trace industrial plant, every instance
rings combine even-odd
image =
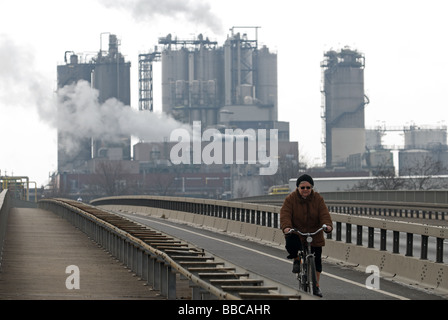
[[[180,164],[173,163],[171,152],[178,142],[165,138],[157,141],[140,138],[133,146],[131,137],[118,132],[120,138],[111,140],[106,137],[88,137],[73,139],[73,133],[59,129],[58,134],[58,169],[53,178],[53,192],[84,197],[130,193],[186,196],[224,199],[264,194],[274,185],[284,185],[304,168],[299,162],[298,142],[290,141],[289,122],[278,120],[277,54],[265,46],[259,46],[258,27],[233,27],[222,45],[200,34],[192,39],[180,39],[170,34],[159,39],[153,50],[138,55],[138,112],[154,112],[154,81],[161,81],[162,111],[181,124],[191,128],[199,122],[202,132],[212,129],[224,135],[230,130],[239,130],[244,133],[275,130],[278,150],[274,150],[267,144],[262,151],[275,156],[278,168],[274,175],[264,176],[260,174],[264,164],[246,159],[241,162],[202,163],[187,161]],[[364,91],[365,56],[356,50],[346,47],[325,52],[321,65],[322,73],[322,146],[325,166],[305,169],[316,177],[368,177],[374,175],[378,168],[387,168],[402,175],[419,174],[411,171],[419,160],[438,164],[438,174],[446,174],[448,165],[447,126],[427,127],[413,125],[396,128],[385,127],[365,128],[365,109],[370,102]],[[120,52],[120,41],[114,34],[108,34],[108,50],[104,49],[102,34],[99,52],[90,59],[71,51],[65,51],[64,64],[57,67],[58,89],[84,80],[97,91],[100,104],[112,98],[118,100],[126,109],[131,107],[131,65]],[[383,143],[383,136],[392,131],[402,133],[404,143],[399,146],[390,146]],[[161,79],[154,79],[153,67],[155,63],[161,63]],[[196,151],[202,152],[210,151],[210,145],[202,141]],[[250,143],[245,141],[245,155],[249,155]],[[66,147],[75,144],[75,149]],[[214,148],[212,152],[222,152]]]
[[[269,142],[263,147],[258,144],[255,157],[264,152],[275,158],[277,171],[268,176],[260,175],[265,163],[249,160],[251,144],[247,138],[244,144],[244,161],[239,161],[209,164],[192,163],[174,164],[169,155],[178,141],[147,141],[141,139],[131,147],[131,137],[122,136],[119,142],[89,137],[75,139],[62,128],[58,133],[58,171],[54,178],[54,191],[80,195],[87,197],[91,194],[102,192],[106,194],[133,193],[229,198],[262,194],[266,193],[270,186],[280,183],[298,171],[298,143],[289,141],[289,122],[278,121],[277,82],[277,55],[264,46],[260,48],[258,44],[257,27],[243,27],[256,35],[250,36],[234,27],[222,46],[200,34],[194,39],[179,39],[169,35],[158,39],[158,44],[153,51],[139,55],[138,65],[139,79],[139,112],[154,112],[153,85],[153,63],[162,63],[162,111],[180,123],[189,126],[199,123],[202,131],[212,129],[225,135],[230,130],[244,134],[264,132],[268,140],[272,136],[268,132],[275,132],[275,150],[271,149]],[[91,87],[98,90],[100,104],[110,98],[118,99],[125,109],[130,106],[130,63],[125,60],[119,49],[119,39],[110,33],[108,50],[103,50],[103,43],[97,55],[87,61],[80,61],[80,55],[71,51],[65,52],[65,64],[58,66],[58,89],[81,81],[88,81]],[[203,152],[208,145],[202,141],[199,152]],[[78,144],[68,152],[67,143]]]
[[[325,168],[314,172],[318,176],[371,176],[379,168],[398,171],[399,175],[421,175],[425,172],[418,172],[415,167],[433,166],[432,175],[448,174],[447,126],[420,126],[415,124],[398,127],[379,126],[375,128],[366,128],[364,110],[370,102],[364,91],[364,78],[365,58],[363,54],[346,46],[339,51],[330,50],[324,54],[324,59],[321,65],[322,69],[322,91],[323,147],[326,163]],[[391,133],[400,133],[404,142],[397,145],[388,145],[383,142],[383,137]]]

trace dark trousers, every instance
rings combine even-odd
[[[298,255],[298,251],[303,249],[302,248],[302,244],[303,245],[299,236],[295,234],[287,234],[289,235],[285,235],[285,243],[286,241],[285,247],[289,255],[286,257],[289,259],[293,259],[297,257]],[[316,247],[312,246],[311,248],[311,252],[314,253],[315,257],[316,271],[318,272],[322,272],[322,247]]]

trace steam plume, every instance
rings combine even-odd
[[[123,10],[128,10],[137,21],[149,21],[158,16],[163,16],[170,17],[182,15],[187,21],[198,23],[203,26],[207,27],[216,34],[222,34],[223,30],[221,20],[213,13],[212,13],[210,5],[201,0],[130,0],[100,0],[100,2],[108,8],[115,8]]]
[[[162,141],[170,136],[171,131],[183,125],[173,119],[163,114],[135,110],[128,106],[126,106],[115,98],[109,99],[103,103],[99,103],[97,90],[91,88],[89,83],[85,81],[79,81],[78,83],[66,86],[58,90],[57,97],[57,117],[53,119],[54,125],[58,127],[59,131],[69,133],[74,139],[93,138],[109,140],[113,141],[119,139],[124,135],[137,137],[146,141]]]
[[[14,42],[11,38],[0,35],[0,116],[3,121],[16,121],[3,116],[8,113],[6,108],[24,107],[26,112],[31,108],[35,108],[41,121],[63,133],[72,140],[64,140],[66,152],[75,152],[80,140],[87,138],[99,138],[113,141],[126,136],[133,136],[146,141],[162,141],[170,136],[172,130],[183,127],[183,125],[164,114],[139,111],[127,106],[115,99],[110,99],[101,104],[98,99],[98,91],[91,88],[89,82],[83,81],[59,89],[55,95],[50,85],[50,81],[37,71],[33,56],[30,51]]]

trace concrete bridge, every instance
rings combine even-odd
[[[15,207],[3,191],[1,202],[0,239],[3,244],[0,278],[0,299],[202,299],[211,297],[221,299],[245,298],[249,296],[226,292],[220,284],[209,288],[210,281],[188,270],[163,252],[147,248],[128,232],[119,231],[96,218],[89,217],[77,207],[60,199],[50,199],[39,202],[39,208],[29,209]],[[349,200],[332,199],[332,195],[326,195],[327,203],[331,209],[336,228],[324,249],[325,264],[321,282],[324,286],[324,299],[359,299],[360,295],[366,299],[446,299],[448,294],[448,274],[446,242],[448,232],[446,215],[447,209],[445,204],[404,202],[397,208],[397,201]],[[279,272],[278,260],[284,260],[283,236],[278,227],[279,206],[272,198],[270,204],[183,198],[144,196],[124,196],[98,199],[92,202],[95,207],[131,220],[161,228],[171,228],[171,232],[177,228],[183,238],[200,233],[209,240],[197,245],[203,248],[220,238],[221,245],[232,245],[232,258],[242,258],[237,262],[225,258],[219,262],[233,269],[232,273],[249,274],[244,280],[261,281],[273,297],[309,299],[314,298],[294,290],[295,283],[288,262],[281,261],[284,272]],[[367,278],[371,276],[366,270],[377,271],[381,279],[381,289],[368,288]],[[148,261],[161,261],[156,279],[164,278],[163,283],[154,279],[154,264],[150,275]],[[76,289],[76,266],[81,272],[81,289]],[[262,256],[264,263],[250,264]],[[181,227],[167,226],[173,222],[181,223]],[[195,226],[195,230],[186,235],[186,229]],[[262,264],[272,270],[259,270]],[[329,269],[340,274],[325,273]],[[274,273],[280,276],[275,280]],[[218,252],[217,257],[224,257]]]

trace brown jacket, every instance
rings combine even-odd
[[[296,228],[303,232],[313,232],[320,228],[324,224],[332,226],[332,220],[330,214],[322,196],[313,190],[310,195],[304,200],[297,189],[289,194],[285,199],[280,212],[280,226],[283,231],[286,228]],[[325,240],[322,232],[313,237],[312,246],[320,247],[325,245]]]

